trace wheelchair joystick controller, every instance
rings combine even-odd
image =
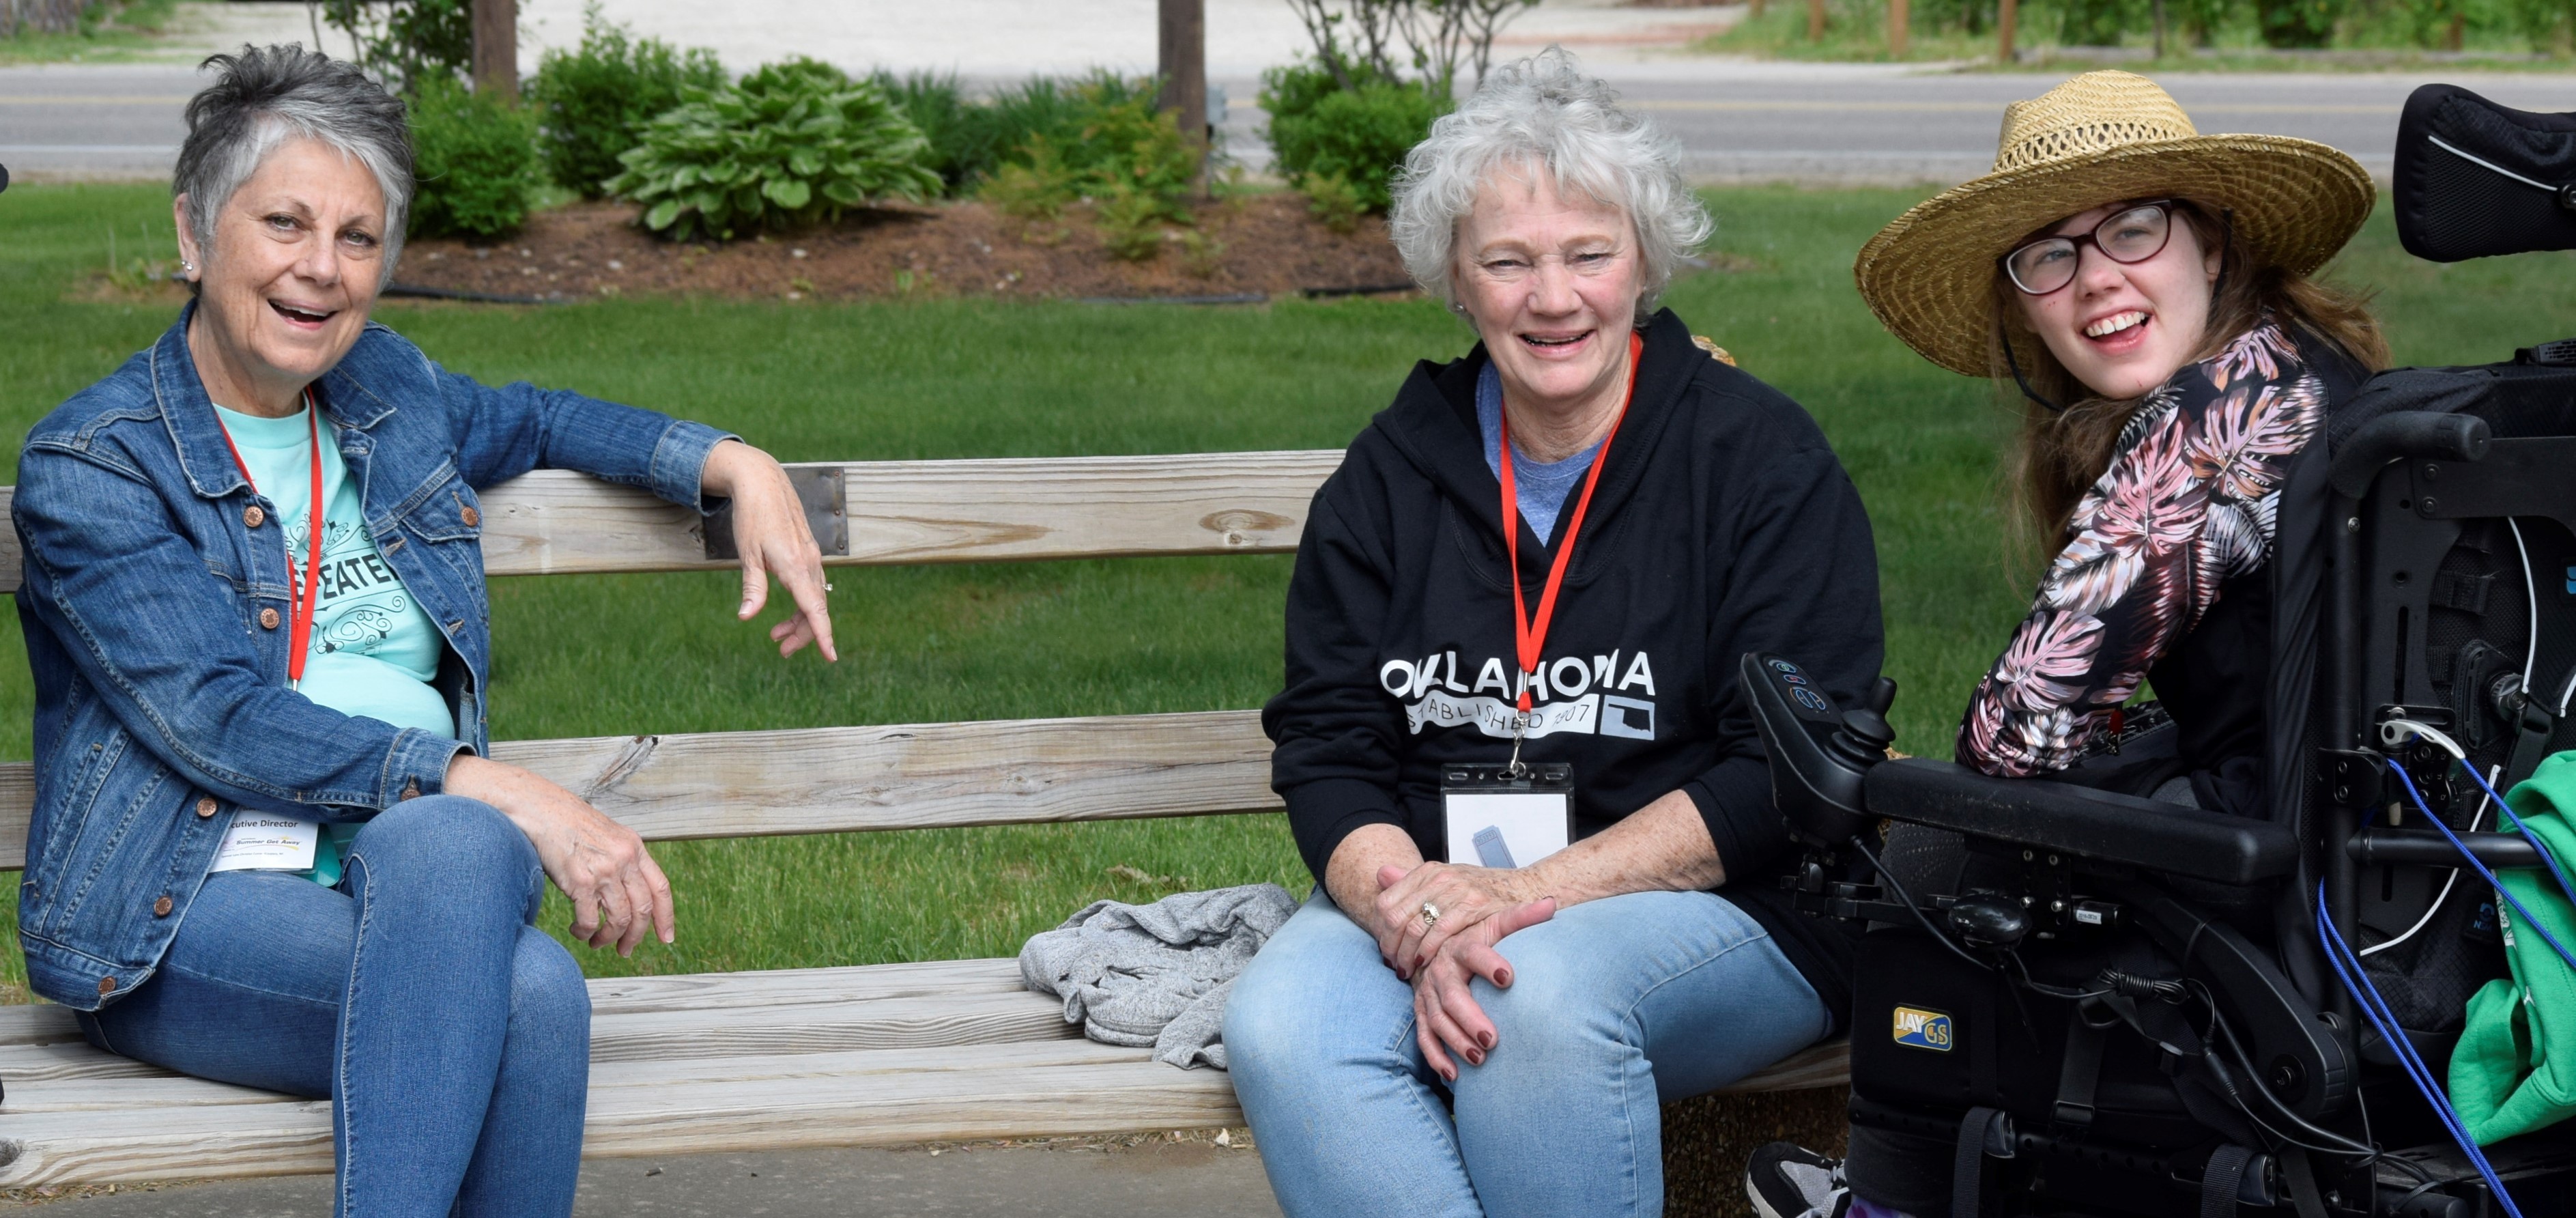
[[[1834,851],[1871,826],[1864,793],[1864,776],[1884,755],[1894,736],[1883,715],[1894,698],[1895,682],[1882,676],[1863,696],[1864,706],[1843,713],[1800,665],[1784,657],[1750,652],[1740,662],[1739,678],[1770,761],[1774,800],[1792,837],[1811,849]]]

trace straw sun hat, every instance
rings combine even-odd
[[[2224,212],[2256,262],[2304,276],[2320,267],[2350,239],[2372,210],[2376,190],[2366,172],[2349,155],[2321,143],[2270,135],[2200,135],[2181,107],[2155,83],[2129,72],[2105,70],[2080,74],[2037,98],[2006,106],[1994,172],[1939,194],[1899,216],[1865,246],[1854,265],[1860,293],[1886,327],[1927,359],[1959,373],[1986,377],[1995,333],[1994,286],[1998,260],[2035,231],[2096,207],[2125,200],[2172,197]]]

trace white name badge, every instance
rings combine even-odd
[[[305,871],[314,868],[321,831],[319,823],[279,815],[238,811],[226,834],[210,871],[257,870]]]
[[[1563,763],[1531,763],[1517,779],[1501,776],[1499,766],[1452,766],[1446,770],[1441,787],[1447,862],[1504,869],[1526,866],[1566,848],[1572,837],[1573,807],[1570,767]]]

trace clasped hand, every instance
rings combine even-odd
[[[1459,1077],[1452,1053],[1478,1066],[1497,1045],[1498,1031],[1471,994],[1470,979],[1478,976],[1499,989],[1511,986],[1512,966],[1495,948],[1504,937],[1553,917],[1557,903],[1552,895],[1529,896],[1530,877],[1524,872],[1426,862],[1409,869],[1390,865],[1379,868],[1376,907],[1379,945],[1386,964],[1413,985],[1418,1042],[1429,1065],[1451,1083]],[[1425,918],[1425,905],[1436,911],[1436,917]]]

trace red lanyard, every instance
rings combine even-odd
[[[309,387],[304,394],[311,431],[311,481],[308,514],[308,555],[300,596],[291,595],[292,621],[289,664],[290,686],[299,685],[306,661],[316,605],[324,536],[323,465],[318,436],[318,407]],[[256,483],[226,427],[223,433],[237,467],[255,495],[259,493]],[[281,532],[287,523],[280,519]]]
[[[1508,436],[1508,412],[1502,412],[1498,428],[1498,471],[1500,480],[1502,523],[1506,538],[1514,605],[1513,621],[1518,660],[1523,676],[1516,707],[1523,716],[1529,715],[1543,641],[1550,627],[1559,592],[1589,504],[1625,412],[1633,398],[1642,349],[1642,337],[1632,334],[1630,346],[1631,368],[1627,391],[1609,433],[1604,437],[1594,457],[1572,516],[1563,529],[1566,540],[1560,547],[1545,582],[1535,622],[1528,618],[1517,557],[1517,537],[1520,530],[1513,457]]]

